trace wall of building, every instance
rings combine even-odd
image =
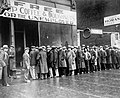
[[[119,24],[116,26],[117,25],[109,26],[104,27],[104,17],[110,16],[113,15],[120,14],[120,0],[76,0],[77,4],[77,19],[78,24],[77,28],[80,29],[85,29],[86,27],[93,28],[102,29],[104,33],[105,32],[120,32],[120,29]],[[97,37],[96,35],[92,35],[92,37],[86,40],[86,39],[81,38],[81,42],[87,44],[87,43],[92,41],[93,44],[96,37]],[[107,37],[103,37],[102,40],[104,40],[104,42],[108,42],[109,40],[109,34],[107,39]],[[107,44],[109,43],[105,43]]]
[[[76,41],[76,37],[77,27],[75,26],[69,25],[59,24],[49,23],[41,22],[40,24],[41,36],[40,34],[41,45],[65,45],[66,40],[69,44],[73,45],[76,45],[77,44]],[[51,7],[58,8],[71,11],[76,11],[76,10],[71,8],[71,0],[20,0],[26,2],[33,3],[37,4]]]

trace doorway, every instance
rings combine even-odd
[[[15,32],[15,40],[16,54],[16,67],[19,67],[20,65],[21,60],[22,62],[22,56],[24,52],[24,39],[23,41],[24,37],[24,33],[22,32]]]

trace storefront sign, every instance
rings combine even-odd
[[[120,37],[119,32],[111,32],[111,46],[114,47],[120,48]]]
[[[91,29],[91,34],[103,34],[103,33],[102,29]]]
[[[11,8],[9,11],[5,11],[2,16],[5,17],[13,18],[22,19],[30,20],[39,21],[49,22],[58,23],[65,24],[76,25],[77,23],[76,16],[76,12],[64,10],[56,8],[49,7],[35,4],[25,2],[13,0],[10,0],[10,3],[12,7]]]
[[[104,26],[108,26],[118,24],[120,24],[120,14],[116,15],[110,16],[104,18]]]

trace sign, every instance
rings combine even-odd
[[[103,34],[103,33],[102,29],[89,29],[91,30],[91,34]]]
[[[104,18],[104,26],[108,26],[118,24],[120,24],[120,14],[116,14],[118,15],[109,16]]]
[[[120,37],[119,32],[112,32],[111,35],[111,46],[114,47],[114,46],[120,48]]]
[[[9,11],[5,11],[2,15],[3,17],[14,18],[20,19],[31,20],[37,21],[50,22],[57,23],[66,24],[73,25],[77,25],[76,14],[76,12],[64,10],[56,8],[54,8],[46,6],[35,4],[25,2],[14,0],[10,0],[11,9]]]

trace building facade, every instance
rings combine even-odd
[[[116,25],[104,26],[104,17],[106,17],[114,15],[120,14],[120,0],[76,0],[77,8],[77,21],[78,19],[77,23],[77,25],[78,23],[77,28],[83,30],[87,27],[97,29],[102,29],[104,33],[105,32],[112,32],[110,33],[105,33],[102,35],[92,34],[90,38],[88,39],[84,39],[82,36],[82,32],[81,35],[81,44],[92,45],[90,46],[95,45],[103,45],[107,44],[110,45],[111,43],[111,33],[118,32],[120,32],[120,28],[119,24]]]
[[[76,18],[76,10],[73,6],[73,0],[17,0],[10,0],[10,3],[12,7],[9,11],[5,11],[0,17],[0,46],[2,46],[4,44],[10,45],[14,45],[15,46],[16,54],[16,62],[18,66],[22,60],[22,56],[25,47],[29,47],[33,45],[35,46],[39,46],[46,45],[44,46],[51,45],[60,46],[60,45],[64,46],[66,42],[71,45],[75,45],[77,44],[76,41],[77,23]],[[49,18],[46,16],[49,15]],[[40,14],[43,13],[42,15]]]

